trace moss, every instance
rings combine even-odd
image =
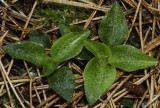
[[[87,9],[75,7],[67,5],[61,4],[51,3],[45,4],[41,4],[39,3],[33,15],[33,17],[40,18],[46,17],[45,18],[45,20],[40,23],[40,24],[44,23],[48,25],[51,23],[55,23],[58,24],[62,23],[66,23],[68,24],[76,20],[81,20],[85,19],[90,16],[89,15],[87,11],[85,10]]]

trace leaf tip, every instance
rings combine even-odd
[[[116,0],[113,4],[113,6],[116,5],[114,6],[119,6],[119,4]]]
[[[155,64],[158,64],[159,62],[156,58],[154,61]]]

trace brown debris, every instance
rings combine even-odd
[[[28,40],[29,34],[32,30],[41,29],[50,36],[51,40],[53,44],[59,37],[58,25],[55,24],[51,27],[46,27],[45,24],[39,25],[38,26],[39,22],[44,20],[46,18],[36,19],[32,17],[32,16],[38,2],[38,0],[22,0],[23,4],[22,5],[22,10],[18,10],[14,5],[21,0],[4,0],[8,2],[2,3],[4,5],[0,7],[0,29],[1,27],[0,36],[0,92],[0,107],[14,107],[14,100],[18,101],[21,107],[34,107],[41,108],[52,107],[68,108],[72,107],[83,108],[90,108],[87,102],[84,90],[83,77],[84,72],[83,65],[87,62],[72,60],[72,59],[61,64],[61,66],[66,65],[73,69],[73,73],[80,75],[76,79],[76,85],[74,93],[71,101],[66,101],[51,89],[48,84],[46,78],[41,77],[41,73],[42,69],[35,66],[29,63],[24,61],[24,65],[17,65],[19,60],[11,58],[5,53],[3,49],[3,45],[5,45],[16,42]],[[96,108],[98,107],[103,108],[117,108],[115,107],[125,108],[125,105],[121,105],[120,102],[121,98],[129,99],[131,98],[135,100],[134,105],[135,108],[139,108],[144,100],[147,101],[146,106],[150,108],[160,108],[160,74],[159,65],[154,66],[154,67],[143,70],[139,70],[131,73],[127,73],[121,70],[117,70],[117,77],[114,83],[104,95],[100,97],[98,101],[91,107]],[[158,59],[160,59],[159,44],[160,46],[160,23],[159,25],[160,17],[160,0],[117,0],[120,4],[124,12],[127,19],[130,30],[129,31],[127,38],[124,43],[133,43],[132,40],[132,35],[135,35],[135,38],[139,41],[135,44],[138,44],[140,49],[145,53]],[[99,39],[98,33],[98,29],[100,22],[103,17],[104,13],[108,11],[115,0],[100,0],[97,4],[92,2],[88,0],[79,0],[75,1],[67,0],[41,0],[42,4],[40,5],[46,5],[42,3],[55,3],[64,4],[87,9],[92,11],[88,11],[90,15],[87,19],[81,21],[73,22],[72,21],[71,25],[83,25],[83,30],[88,28],[97,36],[91,40]],[[18,69],[20,69],[24,67],[27,71],[21,76],[17,74]],[[6,93],[10,102],[2,102],[1,99]],[[35,69],[38,76],[35,77],[30,75],[31,69]],[[50,49],[46,49],[46,54],[49,55]],[[12,99],[11,94],[14,94],[16,98]],[[135,81],[135,83],[130,83]]]
[[[142,96],[144,94],[145,90],[144,86],[140,85],[137,85],[130,82],[127,82],[122,86],[127,89],[127,91],[131,92],[137,95],[138,96]]]

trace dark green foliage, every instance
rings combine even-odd
[[[115,67],[114,67],[110,65],[99,65],[97,59],[98,58],[94,58],[92,59],[91,59],[87,65],[86,64],[84,75],[84,86],[87,99],[90,105],[94,104],[97,99],[100,98],[101,95],[105,93],[105,92],[113,83],[116,77],[116,71]]]
[[[112,85],[116,77],[116,68],[122,69],[126,71],[134,71],[140,69],[146,68],[154,65],[159,62],[155,59],[142,53],[140,50],[128,45],[120,45],[125,39],[127,35],[128,31],[128,26],[123,12],[117,1],[115,2],[112,7],[110,11],[106,14],[100,26],[99,31],[99,36],[103,43],[96,41],[87,40],[91,32],[88,30],[83,31],[80,27],[72,26],[60,25],[60,32],[64,35],[56,41],[52,46],[50,50],[50,57],[45,57],[45,51],[44,47],[50,47],[50,39],[40,31],[37,32],[32,32],[33,36],[29,39],[35,42],[20,42],[4,46],[3,49],[10,55],[15,58],[19,59],[23,59],[32,62],[38,66],[42,65],[43,69],[42,75],[45,76],[51,75],[48,78],[49,86],[54,90],[61,96],[66,100],[70,100],[75,87],[74,76],[70,69],[66,67],[60,68],[57,72],[53,73],[61,62],[68,60],[78,55],[82,50],[84,46],[91,52],[96,56],[90,60],[86,66],[84,70],[84,87],[87,99],[90,105],[94,104],[102,94],[104,94],[108,88]],[[46,9],[44,12],[49,15]],[[57,22],[60,21],[61,23],[61,19],[58,19]],[[44,35],[42,36],[39,34],[40,32]],[[59,12],[62,16],[63,19],[63,14]],[[40,39],[38,35],[42,37]]]
[[[70,99],[71,101],[72,96],[75,86],[75,81],[74,76],[71,69],[67,67],[63,66],[63,67],[59,69],[59,70],[48,77],[48,82],[51,88],[54,90],[61,96],[65,99],[69,101]]]
[[[29,40],[37,43],[45,48],[50,48],[52,44],[50,40],[48,35],[47,34],[42,32],[43,31],[39,29],[37,30],[31,31],[30,35],[30,39]]]
[[[126,71],[133,71],[139,69],[143,69],[154,65],[158,63],[159,62],[155,59],[151,57],[146,55],[140,51],[140,50],[128,45],[118,45],[111,48],[112,55],[110,59],[109,58],[109,63],[116,67],[117,67]]]
[[[126,107],[133,108],[134,102],[134,100],[130,99],[123,99],[119,102],[122,104],[126,106]]]
[[[62,35],[65,35],[69,33],[79,32],[83,31],[82,27],[75,25],[70,25],[60,24],[59,27],[59,29]],[[90,60],[93,56],[94,55],[87,50],[85,49],[87,48],[83,48],[79,55],[76,57],[80,60]],[[92,33],[90,33],[90,36],[89,34],[88,39],[91,39],[96,36]]]
[[[78,56],[76,56],[77,59],[82,60],[91,60],[94,56],[92,53],[85,48],[84,47]]]
[[[59,25],[59,29],[60,31],[62,36],[68,34],[68,33],[79,32],[83,31],[83,30],[80,26],[74,25],[69,25],[61,24]]]
[[[139,50],[135,48],[128,45],[120,45],[125,39],[127,35],[128,31],[128,26],[123,12],[121,8],[118,3],[119,2],[115,2],[110,10],[105,16],[102,21],[99,29],[99,33],[100,39],[107,45],[101,44],[103,43],[89,41],[85,41],[84,44],[87,49],[94,54],[96,58],[95,58],[88,63],[85,69],[84,79],[84,86],[88,102],[91,105],[111,86],[114,81],[114,79],[116,76],[116,72],[112,69],[108,67],[104,68],[106,66],[113,66],[113,68],[117,67],[126,71],[134,71],[134,70],[146,68],[154,65],[158,63],[159,62],[155,59],[144,54]],[[109,77],[107,73],[111,74],[109,75]],[[100,66],[97,62],[99,62]],[[107,75],[106,77],[104,76]],[[105,86],[100,86],[103,85]]]
[[[98,31],[100,38],[103,42],[109,46],[119,45],[120,44],[124,41],[127,36],[128,32],[128,26],[127,22],[125,18],[125,16],[119,4],[117,3],[119,2],[115,2],[110,10],[110,11],[107,12],[102,21],[100,25],[100,27]]]
[[[111,51],[109,47],[103,43],[97,42],[98,41],[85,40],[84,42],[84,46],[91,52],[94,54],[97,59],[99,63],[99,64],[104,65],[106,65],[108,62],[108,60],[111,55]]]
[[[45,58],[46,54],[45,56],[45,51],[44,47],[43,47],[38,44],[34,42],[30,42],[29,41],[25,42],[19,42],[7,45],[3,47],[3,48],[8,54],[14,58],[26,60],[40,67],[41,65],[41,61]]]
[[[77,56],[81,51],[83,47],[83,40],[88,38],[87,37],[89,36],[90,32],[91,31],[86,30],[86,31],[71,33],[69,33],[63,36],[56,41],[52,46],[50,51],[50,55],[53,57],[49,58],[48,58],[44,60],[42,66],[43,66],[43,70],[42,75],[45,76],[46,76],[52,73],[60,63],[73,57]]]
[[[51,56],[56,58],[60,61],[64,61],[76,56],[80,53],[83,47],[83,40],[86,39],[87,39],[88,35],[89,37],[90,31],[86,30],[87,31],[80,32],[70,33],[65,35],[59,39],[53,44],[51,48],[50,53]]]
[[[44,59],[43,58],[42,65],[43,69],[42,73],[43,77],[47,76],[54,72],[57,67],[58,66],[60,62],[56,59],[52,57],[48,57]]]

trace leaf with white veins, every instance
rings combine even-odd
[[[45,52],[45,51],[44,47],[43,47],[38,44],[34,42],[26,41],[28,42],[19,42],[7,45],[2,48],[8,53],[8,54],[14,58],[21,59],[28,61],[40,67],[41,65],[41,61],[46,57]]]
[[[109,63],[114,66],[118,68],[122,69],[126,71],[133,71],[139,69],[143,69],[154,65],[158,63],[158,62],[159,61],[154,58],[146,55],[138,49],[132,46],[128,45],[120,45],[112,47],[111,48],[112,55],[111,58],[109,59]]]
[[[101,23],[98,31],[100,39],[106,44],[109,46],[112,46],[119,45],[124,41],[127,36],[128,32],[128,25],[124,14],[123,11],[118,3],[119,2],[115,2],[112,7],[106,14],[103,19]]]
[[[38,29],[39,30],[35,30],[31,31],[30,35],[31,35],[29,39],[30,41],[35,42],[42,46],[46,48],[50,48],[52,44],[48,35],[47,34],[42,32],[42,30]]]
[[[94,54],[97,59],[99,63],[99,64],[104,65],[106,65],[108,63],[108,59],[111,55],[111,51],[109,47],[103,43],[97,42],[98,41],[85,40],[84,42],[84,46],[91,52]]]
[[[100,96],[104,94],[113,83],[116,77],[116,71],[115,67],[114,67],[110,65],[99,65],[99,63],[98,63],[96,58],[94,58],[90,60],[85,68],[84,73],[84,86],[86,95],[89,105],[91,105],[95,103],[100,97]]]
[[[61,68],[56,72],[52,74],[48,77],[48,82],[50,87],[54,90],[61,96],[68,101],[71,100],[72,96],[75,86],[75,80],[74,75],[71,69],[65,66],[64,66]]]
[[[83,40],[87,39],[88,35],[89,37],[90,31],[86,30],[86,31],[75,33],[69,33],[63,36],[56,41],[52,46],[50,51],[50,55],[60,61],[64,61],[76,56],[77,55],[80,53],[83,47]]]

